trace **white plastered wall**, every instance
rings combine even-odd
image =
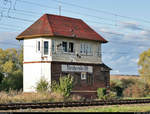
[[[52,57],[51,56],[51,52],[50,54],[51,50],[50,45],[51,45],[51,41],[50,39],[42,38],[36,38],[32,39],[28,39],[24,40],[24,56],[23,73],[23,91],[26,92],[35,92],[35,89],[38,81],[43,77],[50,83],[51,83],[51,63],[49,62],[44,63],[40,63],[40,62],[45,61],[51,61]],[[49,53],[45,58],[43,54],[43,41],[49,41]],[[39,51],[38,52],[37,43],[39,40],[41,43],[41,50]],[[42,58],[43,57],[44,57],[44,59]]]
[[[51,63],[34,63],[32,64],[24,64],[23,69],[24,70],[23,73],[24,73],[23,76],[24,74],[23,81],[23,91],[26,92],[34,92],[36,91],[35,87],[36,89],[37,81],[38,83],[41,78],[45,78],[50,84],[51,82],[51,71],[50,73],[51,69]]]

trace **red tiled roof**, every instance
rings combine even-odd
[[[108,42],[105,39],[96,32],[80,19],[78,19],[67,17],[55,15],[49,14],[44,14],[44,15],[28,28],[23,32],[19,35],[18,35],[16,39],[19,40],[27,39],[37,37],[50,37],[54,36],[59,37],[68,37],[78,39],[92,40],[99,41],[104,43]]]

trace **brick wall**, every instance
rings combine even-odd
[[[109,83],[110,77],[109,70],[105,68],[105,66],[101,64],[96,64],[74,63],[58,62],[52,62],[51,67],[51,71],[52,75],[51,79],[52,81],[54,80],[58,81],[60,76],[64,76],[68,74],[70,74],[74,77],[73,88],[72,92],[78,94],[79,94],[86,97],[92,97],[90,96],[96,97],[96,94],[97,88],[109,88]],[[64,66],[64,64],[69,65],[77,65],[92,66],[93,68],[93,73],[87,73],[87,77],[86,80],[81,80],[81,73],[79,72],[63,72],[61,71],[61,67],[62,63]]]

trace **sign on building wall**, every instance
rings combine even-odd
[[[93,67],[91,66],[75,65],[62,65],[61,67],[62,71],[71,72],[87,72],[92,73],[93,71]]]

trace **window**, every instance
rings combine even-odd
[[[69,52],[74,52],[74,43],[70,42],[69,43]]]
[[[89,55],[92,53],[92,48],[90,44],[82,43],[81,42],[80,49],[80,53],[84,54]]]
[[[56,41],[52,40],[52,52],[55,52],[55,42]]]
[[[82,72],[81,75],[81,80],[86,80],[86,72]]]
[[[62,44],[64,52],[65,52],[69,51],[67,49],[67,42],[62,42]]]
[[[92,54],[92,48],[90,44],[88,50],[89,54]]]
[[[101,56],[101,44],[99,44],[98,49],[98,56]]]
[[[37,45],[39,45],[37,47],[39,52],[40,50],[40,42],[39,40]]]
[[[44,55],[48,55],[48,49],[49,45],[48,41],[44,41]]]
[[[83,53],[83,44],[81,42],[80,47],[80,53]]]
[[[63,51],[65,52],[69,52],[73,53],[74,51],[74,43],[72,42],[67,42],[63,41],[62,43]]]
[[[86,53],[86,44],[84,42],[83,47],[83,53]]]

